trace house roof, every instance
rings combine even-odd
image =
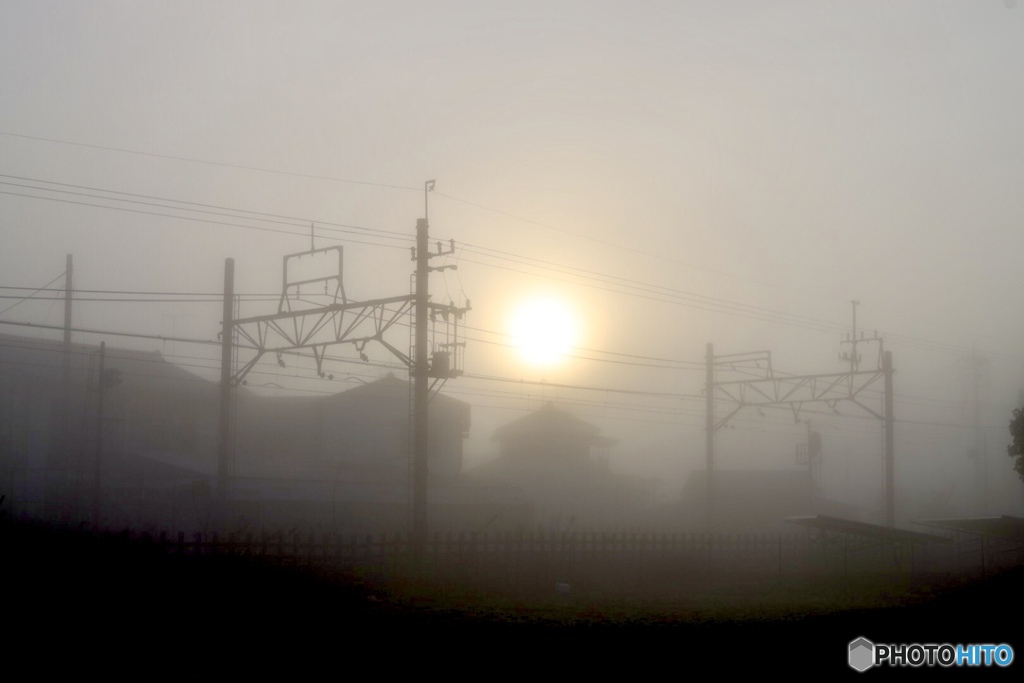
[[[594,446],[608,446],[616,441],[600,436],[599,428],[558,408],[549,401],[542,408],[519,419],[500,427],[494,432],[493,439],[499,441],[514,440],[523,438],[548,437],[570,438],[585,441]]]
[[[995,517],[956,518],[942,519],[914,520],[915,524],[936,528],[978,534],[986,536],[1024,536],[1024,518],[1006,515]]]
[[[331,395],[324,400],[332,402],[362,401],[378,399],[410,401],[411,397],[412,383],[397,377],[390,372],[384,377]],[[469,403],[438,393],[430,397],[430,405],[463,406],[469,407]]]
[[[952,542],[948,538],[924,533],[822,515],[806,516],[790,517],[785,520],[789,522],[822,530],[891,542],[927,542],[948,543]]]
[[[163,380],[193,382],[216,389],[216,383],[205,379],[165,359],[159,351],[142,351],[105,346],[105,367],[121,371],[120,379],[124,383],[149,384]],[[62,374],[64,346],[61,340],[37,338],[0,334],[0,358],[16,367],[19,373],[46,382],[60,381]],[[94,373],[98,368],[98,357],[99,345],[71,343],[69,356],[72,382],[82,382],[88,373]]]

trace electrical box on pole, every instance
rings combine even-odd
[[[324,370],[327,346],[351,343],[363,361],[369,360],[365,352],[367,344],[378,342],[408,367],[413,381],[412,522],[412,550],[418,557],[423,554],[427,535],[427,487],[428,477],[427,432],[429,395],[447,380],[461,375],[465,341],[460,337],[462,320],[471,307],[434,303],[429,298],[429,272],[456,268],[452,265],[429,266],[430,258],[449,256],[455,252],[454,239],[445,248],[438,242],[436,253],[429,250],[429,225],[426,218],[417,220],[416,246],[413,251],[415,286],[411,294],[357,302],[347,299],[343,283],[343,251],[341,247],[316,249],[285,255],[282,266],[282,292],[277,313],[242,318],[234,315],[234,260],[226,260],[222,336],[220,452],[218,471],[222,504],[229,498],[230,456],[232,450],[231,389],[239,385],[263,355],[275,352],[282,364],[282,354],[308,351],[314,359],[319,377],[330,377]],[[411,313],[413,317],[411,348],[405,351],[386,339],[387,332]],[[248,352],[249,358],[234,368],[234,351]],[[315,263],[330,265],[330,270],[317,272]],[[309,302],[313,296],[322,298],[320,302]],[[433,188],[430,180],[424,192]]]

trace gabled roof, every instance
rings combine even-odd
[[[988,536],[1024,536],[1024,518],[1006,515],[995,517],[956,518],[921,520],[914,520],[915,524],[931,527],[977,534]]]
[[[411,398],[412,384],[408,381],[399,378],[390,372],[384,377],[376,380],[344,391],[333,394],[324,400],[332,402],[340,402],[376,400],[409,402]],[[438,405],[455,406],[469,406],[469,404],[439,393],[431,396],[430,401],[431,408]]]
[[[216,391],[217,382],[207,380],[165,359],[159,351],[141,351],[114,347],[108,344],[105,348],[105,368],[121,370],[121,379],[123,383],[151,384],[163,380],[194,382]],[[18,368],[19,372],[45,382],[59,382],[62,376],[64,342],[60,340],[37,338],[0,334],[0,358]],[[88,372],[97,372],[99,345],[71,343],[69,358],[73,382],[83,381]]]
[[[550,437],[570,438],[588,442],[590,445],[603,446],[614,444],[614,440],[600,436],[598,427],[557,408],[549,401],[542,408],[519,419],[498,428],[493,435],[494,440],[502,441],[543,436]]]
[[[790,517],[785,521],[822,530],[885,541],[898,542],[929,542],[948,543],[952,541],[945,537],[922,533],[851,520],[822,515],[812,516]]]

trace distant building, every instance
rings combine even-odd
[[[239,408],[237,436],[239,450],[252,459],[275,457],[285,453],[307,459],[315,459],[342,464],[352,472],[361,472],[376,479],[405,480],[409,472],[412,403],[410,383],[389,374],[384,378],[327,396],[313,398],[247,397]],[[432,479],[455,479],[461,474],[464,442],[470,430],[470,405],[438,393],[430,401],[428,431],[428,470]],[[238,466],[244,468],[245,464],[240,457]]]
[[[859,511],[855,506],[824,498],[812,493],[812,486],[808,470],[780,470],[715,470],[714,475],[715,502],[714,511],[714,530],[719,533],[794,533],[795,528],[784,520],[788,517],[814,515],[818,514],[855,520],[859,519]],[[691,531],[705,530],[707,510],[707,474],[705,469],[692,472],[677,502],[663,507],[659,515],[659,526],[664,529],[677,529]]]
[[[100,474],[101,521],[108,528],[140,527],[171,531],[210,530],[218,487],[219,386],[165,360],[160,353],[108,348],[104,351],[107,380],[102,421],[98,412],[99,348],[73,343],[67,392],[64,383],[62,342],[0,335],[0,495],[6,495],[5,510],[32,518],[70,523],[92,519],[97,470]],[[391,376],[335,394],[317,397],[261,397],[244,388],[236,389],[235,443],[231,460],[230,500],[223,530],[277,529],[281,526],[342,533],[392,533],[404,530],[409,520],[410,383]],[[526,510],[517,492],[466,486],[460,479],[464,440],[470,427],[470,404],[437,394],[430,402],[428,452],[430,521],[432,530],[478,530],[497,515],[525,524]],[[97,438],[102,424],[102,445]]]
[[[163,359],[159,353],[107,348],[104,355],[105,383],[103,414],[99,415],[100,356],[99,347],[73,343],[66,355],[60,341],[0,335],[0,487],[6,497],[6,508],[39,519],[71,522],[89,517],[98,463],[104,483],[125,473],[117,467],[127,453],[170,453],[196,461],[216,457],[218,391],[215,385]],[[64,382],[64,362],[68,362],[68,382]]]
[[[532,505],[534,522],[542,531],[607,531],[631,527],[654,499],[654,482],[613,472],[608,465],[607,457],[597,455],[615,442],[601,435],[598,428],[548,403],[539,410],[497,429],[493,438],[499,445],[499,457],[468,472],[476,481],[517,488]]]

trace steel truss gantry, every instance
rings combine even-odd
[[[318,374],[324,375],[322,365],[327,345],[353,344],[365,360],[364,348],[369,342],[376,341],[381,343],[408,365],[409,358],[384,340],[384,334],[400,320],[411,312],[416,296],[411,294],[361,302],[338,303],[305,310],[283,312],[234,320],[234,329],[240,341],[236,348],[253,350],[256,354],[232,374],[232,381],[236,386],[264,354],[309,350],[314,356]]]
[[[455,266],[428,267],[428,258],[449,255],[454,252],[454,240],[447,251],[429,252],[426,219],[417,221],[417,248],[412,252],[417,264],[415,292],[409,294],[358,302],[348,301],[343,286],[343,247],[336,246],[284,255],[282,291],[277,313],[243,318],[234,317],[234,260],[226,259],[225,266],[224,308],[221,337],[221,387],[218,471],[220,500],[226,500],[232,449],[231,392],[266,353],[277,353],[279,363],[283,365],[282,354],[309,350],[315,360],[317,373],[325,378],[323,366],[327,347],[340,344],[353,344],[362,360],[368,360],[365,349],[370,342],[378,342],[408,367],[414,380],[415,450],[414,536],[426,542],[426,413],[430,392],[447,379],[462,375],[460,358],[465,342],[459,340],[459,322],[470,309],[468,303],[465,307],[429,302],[426,276],[430,271],[451,268]],[[292,279],[288,271],[291,262],[316,255],[336,259],[337,269],[323,276]],[[385,340],[385,333],[407,316],[412,316],[415,334],[409,354]],[[236,350],[250,350],[253,356],[235,370],[234,355]],[[434,342],[430,340],[429,327],[435,326],[438,316],[443,322],[443,330],[435,329]],[[310,293],[308,289],[322,286],[323,292]],[[301,287],[307,287],[306,298],[302,296]]]
[[[808,403],[823,403],[838,413],[836,405],[842,401],[852,403],[883,423],[885,440],[886,527],[894,526],[894,460],[893,375],[891,351],[881,353],[881,368],[862,372],[853,367],[850,372],[803,375],[777,374],[772,366],[770,351],[763,351],[715,356],[713,346],[709,342],[706,353],[706,384],[705,388],[706,410],[707,524],[709,531],[714,527],[714,487],[715,433],[729,422],[740,410],[748,407],[789,406],[796,422],[804,405]],[[884,381],[882,412],[865,405],[862,394],[880,380]],[[720,381],[715,380],[715,370],[721,368],[759,375],[748,379]],[[725,416],[715,421],[715,400],[736,404]]]
[[[796,376],[775,376],[757,379],[714,382],[715,394],[713,398],[727,400],[736,404],[732,411],[715,423],[715,430],[721,428],[737,413],[745,407],[756,407],[785,405],[792,409],[794,419],[798,420],[804,403],[823,403],[835,411],[839,401],[850,401],[877,419],[884,419],[882,414],[863,403],[860,399],[862,393],[884,377],[883,370]]]

